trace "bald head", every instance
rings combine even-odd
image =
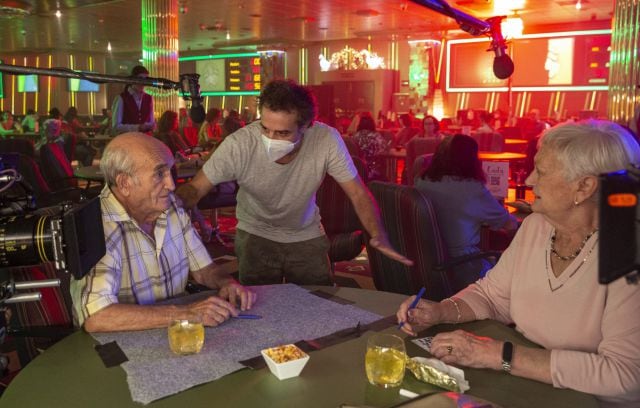
[[[172,155],[168,147],[159,140],[142,133],[134,132],[122,134],[114,138],[106,147],[100,162],[100,166],[105,178],[106,183],[110,186],[115,186],[118,174],[125,174],[130,176],[134,176],[137,170],[142,167],[145,163],[158,160],[169,161],[173,164],[173,160]]]

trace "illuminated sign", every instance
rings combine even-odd
[[[193,68],[184,64],[195,60],[195,72],[200,75],[199,83],[202,96],[243,95],[259,95],[263,80],[260,53],[250,53],[226,54],[184,57],[178,59],[182,63],[180,71],[193,72]]]
[[[510,79],[513,91],[587,91],[608,90],[608,85],[611,30],[583,31],[524,35],[509,42],[508,52],[514,62],[515,70]],[[446,88],[448,92],[485,92],[489,91],[506,92],[508,88],[508,81],[496,78],[492,71],[494,52],[487,52],[491,43],[486,39],[469,39],[467,40],[452,40],[447,43],[447,69]]]

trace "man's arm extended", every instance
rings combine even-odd
[[[193,179],[177,188],[176,194],[182,201],[184,208],[191,208],[195,207],[202,197],[208,193],[214,186],[209,181],[202,170],[199,170]]]
[[[397,252],[389,243],[386,231],[383,226],[379,211],[375,202],[369,191],[364,185],[358,175],[355,179],[345,182],[339,184],[351,201],[358,216],[363,226],[367,231],[371,237],[370,244],[388,257],[409,266],[413,265],[413,261],[410,260]]]

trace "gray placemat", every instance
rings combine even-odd
[[[231,319],[218,327],[206,328],[204,348],[198,355],[178,356],[170,352],[166,329],[159,329],[134,332],[100,333],[92,335],[100,344],[116,341],[128,358],[128,362],[123,364],[133,401],[145,404],[221,377],[244,367],[238,362],[258,355],[261,349],[278,345],[292,343],[305,339],[314,339],[359,324],[366,324],[378,320],[381,316],[350,305],[344,305],[310,294],[306,289],[290,284],[282,285],[260,286],[251,287],[258,295],[257,303],[250,311],[264,317],[259,320]],[[177,303],[182,303],[187,299],[181,298]]]

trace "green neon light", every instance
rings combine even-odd
[[[225,54],[211,55],[199,56],[195,56],[179,57],[178,60],[179,62],[186,61],[204,60],[211,59],[234,58],[245,57],[259,57],[261,53],[255,52],[251,52],[249,53],[243,53]]]

